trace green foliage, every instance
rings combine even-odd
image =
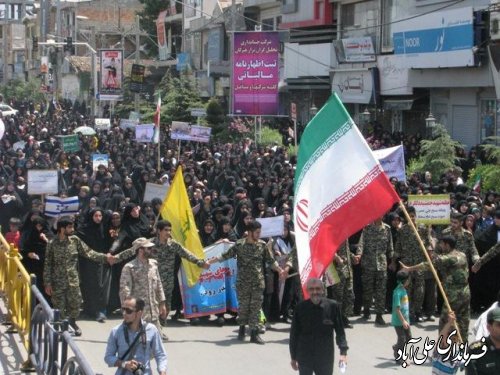
[[[424,169],[424,162],[420,158],[418,159],[412,159],[410,160],[406,170],[406,173],[408,178],[414,173],[418,172],[422,172]]]
[[[289,157],[296,156],[297,156],[298,152],[298,145],[297,147],[294,145],[289,145],[288,148],[288,153]]]
[[[424,171],[430,171],[432,175],[434,182],[436,182],[442,174],[456,167],[455,161],[457,160],[455,153],[455,148],[462,145],[458,142],[453,140],[448,133],[444,126],[440,124],[435,124],[433,131],[433,139],[429,140],[422,140],[420,149],[421,151],[421,155],[417,160],[410,162],[410,167],[421,172]],[[409,167],[407,173],[411,173]]]
[[[260,143],[263,145],[272,145],[276,143],[279,145],[282,145],[282,137],[278,130],[265,126],[263,126],[261,132],[261,139]]]
[[[489,162],[499,165],[500,163],[500,146],[498,145],[500,142],[500,137],[489,137],[485,139],[485,143],[480,146],[480,148],[484,151]]]
[[[15,80],[11,81],[6,85],[0,87],[0,91],[4,96],[5,99],[15,98],[18,100],[24,100],[36,102],[40,102],[45,101],[44,94],[40,92],[41,80],[36,78],[30,80],[26,82],[21,80]]]
[[[218,126],[220,124],[226,124],[227,120],[222,107],[219,102],[217,98],[211,98],[208,102],[206,108],[207,115],[205,120],[209,126],[214,127]]]
[[[156,20],[158,17],[159,13],[167,8],[166,2],[161,0],[138,0],[144,5],[143,10],[137,13],[140,17],[140,26],[141,30],[145,31],[151,37],[146,39],[147,46],[151,56],[158,56],[158,48],[155,43],[157,40],[157,35]]]
[[[479,175],[481,178],[481,187],[483,191],[491,190],[496,191],[500,185],[500,169],[498,164],[483,164],[485,165],[480,165],[473,169],[469,173],[469,178],[467,184],[468,186],[473,187]]]

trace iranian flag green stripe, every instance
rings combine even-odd
[[[308,125],[303,133],[299,149],[297,167],[295,177],[295,191],[294,214],[298,261],[302,283],[312,277],[320,277],[331,262],[339,246],[351,235],[389,210],[399,199],[383,170],[335,93]]]

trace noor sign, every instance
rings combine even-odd
[[[248,115],[278,115],[279,52],[279,32],[243,32],[234,34],[233,75],[233,114]]]

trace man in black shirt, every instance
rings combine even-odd
[[[487,317],[487,328],[490,334],[490,336],[483,340],[481,340],[471,344],[470,349],[471,356],[475,357],[466,368],[466,375],[479,375],[500,374],[500,307],[496,307],[488,312]]]
[[[312,278],[307,281],[306,288],[310,298],[301,302],[296,306],[291,327],[289,348],[291,356],[291,365],[294,370],[299,370],[299,375],[329,375],[333,374],[334,355],[333,338],[335,329],[336,335],[336,342],[340,352],[339,364],[345,365],[347,361],[347,353],[348,349],[340,307],[338,303],[324,297],[325,293],[323,282],[319,279]]]

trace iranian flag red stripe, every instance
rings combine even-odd
[[[382,169],[337,96],[334,94],[308,125],[302,136],[299,150],[295,184],[295,208],[294,213],[298,260],[302,284],[312,277],[320,277],[331,262],[337,249],[348,237],[388,211],[399,199]]]

